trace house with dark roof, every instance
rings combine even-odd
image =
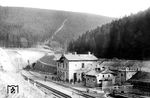
[[[112,71],[108,69],[100,69],[96,68],[89,71],[90,72],[85,73],[86,77],[86,80],[85,85],[89,87],[102,87],[103,88],[109,86],[113,86],[115,83],[115,73]]]
[[[88,54],[77,54],[76,51],[73,55],[72,53],[64,54],[62,55],[58,61],[57,59],[57,75],[60,80],[67,80],[71,81],[69,80],[77,81],[77,70],[78,72],[80,68],[85,69],[89,66],[86,65],[91,64],[93,64],[91,63],[97,62],[98,58],[89,52]]]

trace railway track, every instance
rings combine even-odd
[[[45,85],[41,83],[37,82],[36,84],[39,86],[46,88],[46,89],[51,91],[52,93],[53,94],[58,97],[61,98],[72,98],[72,97],[59,91]]]
[[[43,84],[38,82],[34,80],[29,78],[26,76],[22,74],[22,76],[26,79],[24,80],[29,80],[31,84],[37,83],[36,84],[36,86],[40,88],[41,88],[41,87],[46,89],[50,91],[52,91],[50,92],[58,97],[56,98],[72,98],[72,97],[59,91],[52,88]],[[72,89],[73,91],[71,92],[75,94],[78,96],[74,97],[75,98],[77,97],[78,98],[95,98],[95,97],[81,92],[81,91],[75,89],[62,85],[60,86],[62,86],[66,88]],[[61,84],[55,83],[58,85],[59,85]],[[35,76],[35,77],[39,78],[36,76]]]
[[[30,80],[28,81],[32,84],[36,83],[36,86],[41,89],[42,88],[49,90],[51,93],[52,94],[56,96],[58,98],[72,98],[72,97],[59,91],[52,88],[43,84],[36,81],[34,81],[34,80],[29,78],[24,75],[21,76],[23,76],[25,80]],[[45,93],[47,93],[46,91]]]

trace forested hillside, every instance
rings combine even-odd
[[[29,8],[9,7],[0,7],[0,46],[11,47],[31,47],[32,45],[36,45],[38,42],[43,43],[46,41],[49,42],[49,40],[51,40],[55,42],[52,44],[58,44],[62,46],[70,40],[75,38],[85,32],[86,30],[94,28],[98,25],[101,25],[111,21],[113,19],[112,18],[101,16],[89,14],[81,13],[77,13],[61,11],[50,10],[38,9]]]
[[[109,58],[113,58],[115,57],[125,59],[141,59],[150,58],[150,9],[146,10],[147,11],[137,13],[137,14],[124,17],[124,18],[113,21],[110,23],[97,27],[97,28],[90,31],[88,31],[77,39],[78,40],[72,40],[69,45],[68,47],[68,51],[76,51],[79,53],[85,53],[89,51],[93,52],[96,56],[100,57]]]

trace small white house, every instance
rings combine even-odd
[[[68,81],[72,80],[77,81],[77,70],[81,69],[82,68],[86,68],[86,65],[91,64],[95,62],[97,62],[98,58],[94,56],[94,55],[89,52],[88,54],[78,54],[75,52],[74,54],[70,53],[71,54],[63,54],[57,62],[57,74],[58,78],[60,78],[62,80],[70,80]]]

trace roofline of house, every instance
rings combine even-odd
[[[97,60],[70,60],[66,59],[69,61],[99,61]]]
[[[42,62],[38,61],[36,62],[39,63],[45,66],[57,67],[55,66],[57,65],[52,64],[48,64],[44,63],[44,65]]]
[[[86,74],[86,76],[95,77],[96,77],[96,75],[92,75]]]
[[[132,79],[130,80],[128,80],[128,82],[135,83],[150,83],[149,81],[138,80]]]
[[[97,60],[70,60],[66,59],[71,62],[76,61],[99,61]],[[58,59],[57,62],[59,61]]]

